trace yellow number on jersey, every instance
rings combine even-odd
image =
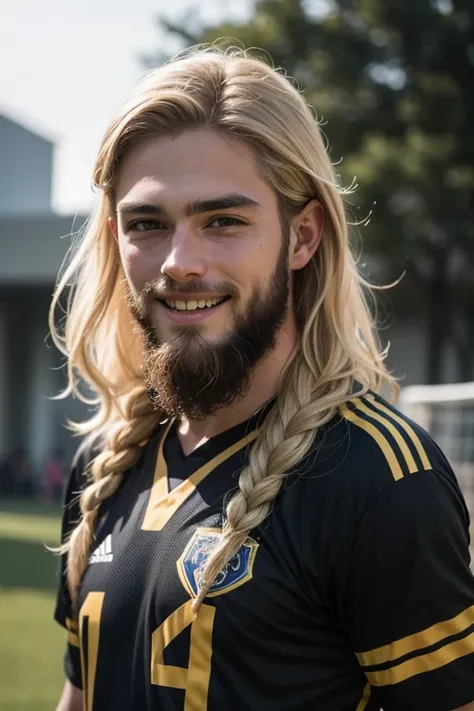
[[[152,635],[151,679],[153,684],[185,690],[184,711],[205,711],[207,707],[208,692],[211,668],[212,646],[212,635],[215,612],[215,608],[206,604],[202,604],[197,615],[192,611],[192,600],[189,600],[172,613]],[[164,664],[163,657],[163,651],[178,635],[186,629],[191,624],[191,633],[189,659],[189,664],[187,668],[178,667]]]
[[[212,646],[212,635],[215,612],[215,608],[203,603],[197,615],[192,611],[192,600],[188,600],[168,617],[155,631],[152,636],[151,671],[151,680],[152,684],[185,690],[184,711],[206,711],[211,668]],[[79,619],[80,648],[84,695],[85,711],[93,711],[93,699],[99,647],[100,631],[100,623],[105,593],[100,592],[90,592],[80,610]],[[163,655],[164,649],[185,629],[191,624],[191,633],[189,659],[189,666],[185,668],[164,664]],[[84,647],[86,640],[85,630],[87,625],[87,651]]]
[[[95,680],[98,656],[100,631],[100,622],[105,593],[101,592],[90,592],[81,607],[79,618],[79,633],[81,642],[80,647],[84,697],[85,711],[93,711],[93,701]],[[85,631],[87,625],[87,650],[84,649],[85,639]]]

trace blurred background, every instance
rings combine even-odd
[[[145,72],[187,46],[227,37],[264,51],[298,81],[322,126],[333,162],[344,186],[357,189],[345,196],[354,248],[365,276],[377,286],[401,280],[393,288],[378,292],[378,316],[382,343],[391,343],[387,362],[403,387],[399,406],[430,430],[451,459],[474,515],[474,4],[472,0],[239,0],[175,0],[172,4],[157,0],[42,0],[22,0],[2,6],[0,17],[0,375],[0,710],[54,709],[63,681],[61,656],[65,637],[52,621],[57,562],[44,546],[57,544],[62,486],[77,444],[64,424],[67,418],[82,419],[89,413],[75,400],[51,400],[64,385],[63,360],[48,338],[47,311],[57,273],[74,237],[94,205],[91,178],[93,159],[108,121]]]

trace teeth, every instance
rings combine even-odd
[[[183,301],[165,300],[165,303],[170,307],[177,310],[193,310],[205,308],[214,306],[220,303],[224,299],[220,298],[215,298],[213,299],[196,301],[196,300]]]

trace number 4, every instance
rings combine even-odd
[[[151,668],[151,680],[152,684],[185,690],[184,711],[206,711],[211,668],[212,646],[212,635],[215,612],[215,608],[209,605],[202,604],[197,615],[192,610],[192,600],[188,600],[168,617],[152,635]],[[104,600],[104,593],[90,592],[81,608],[79,618],[79,627],[81,639],[81,661],[86,711],[92,711],[95,681],[99,650],[100,625]],[[189,663],[187,668],[164,664],[163,653],[166,647],[185,629],[191,624]]]
[[[172,613],[152,635],[151,674],[152,684],[185,690],[184,711],[206,711],[211,668],[212,646],[212,635],[215,612],[215,608],[206,604],[202,604],[197,615],[192,611],[192,600],[189,600]],[[186,629],[191,624],[191,632],[189,658],[189,664],[187,668],[178,667],[164,664],[163,651],[178,635]]]

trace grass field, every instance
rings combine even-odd
[[[58,700],[63,683],[62,658],[65,646],[65,632],[52,620],[57,582],[58,559],[45,549],[45,545],[58,545],[60,518],[59,509],[43,506],[37,503],[1,502],[0,507],[0,710],[5,711],[53,711]]]

